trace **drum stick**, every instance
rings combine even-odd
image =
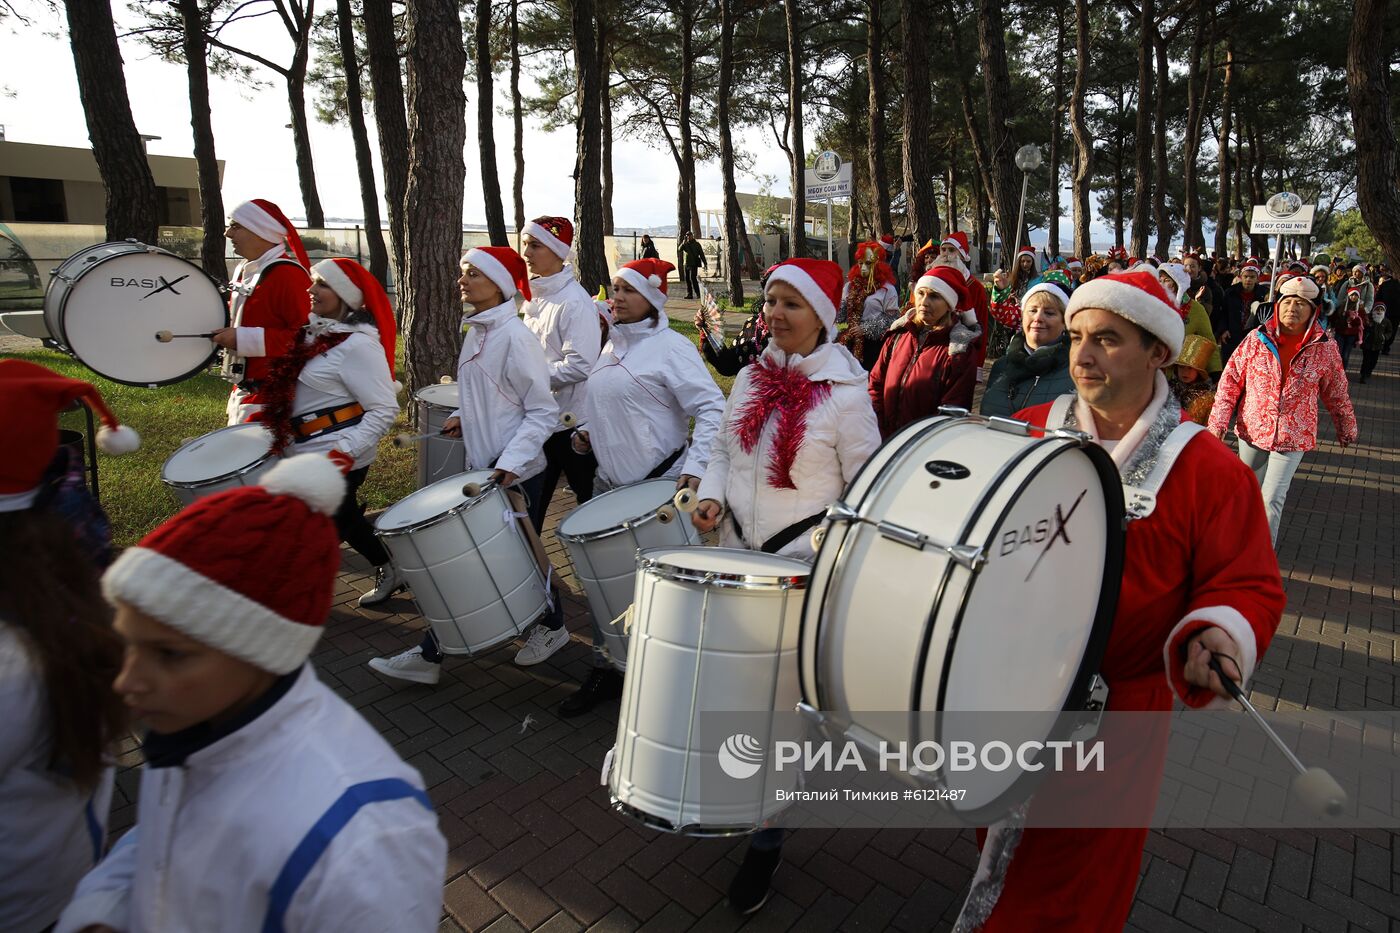
[[[1240,687],[1226,675],[1218,660],[1213,653],[1208,665],[1218,676],[1227,691],[1247,712],[1268,737],[1279,749],[1298,774],[1293,784],[1293,789],[1302,803],[1318,815],[1338,816],[1344,811],[1348,797],[1338,782],[1322,767],[1306,767],[1268,724],[1246,697]]]
[[[160,342],[167,343],[178,338],[191,338],[210,339],[214,336],[213,332],[194,334],[175,334],[167,330],[162,330],[155,333],[155,339]]]
[[[392,445],[397,448],[405,448],[421,440],[436,438],[459,441],[462,438],[451,437],[441,432],[429,432],[421,434],[413,435],[401,433],[394,436],[391,441]]]
[[[573,429],[579,425],[577,417],[573,412],[564,412],[560,417],[560,424],[567,429]]]
[[[699,500],[696,491],[688,486],[678,489],[673,498],[672,502],[675,508],[681,512],[690,513],[694,512],[698,506]]]
[[[462,488],[462,493],[469,498],[475,498],[496,485],[495,481],[488,479],[485,483],[480,483],[473,481],[465,483]]]
[[[444,385],[453,384],[454,380],[452,376],[448,375],[444,375],[440,378],[439,383]]]

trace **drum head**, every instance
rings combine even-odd
[[[271,433],[259,423],[247,423],[220,429],[190,441],[175,451],[163,466],[162,479],[169,483],[183,485],[204,483],[239,471],[268,456],[272,443]]]
[[[484,485],[491,477],[493,471],[484,470],[457,474],[435,482],[411,494],[382,513],[374,523],[377,531],[394,531],[403,530],[441,516],[470,501],[462,490],[465,483],[472,482]]]
[[[719,582],[744,582],[756,585],[789,585],[795,587],[804,586],[811,569],[805,561],[744,549],[709,547],[680,547],[676,548],[653,548],[639,552],[639,558],[647,561],[648,566],[667,576],[700,577],[713,574]]]
[[[70,276],[70,283],[64,289],[52,288],[46,297],[46,320],[57,321],[64,346],[85,365],[103,377],[124,384],[152,387],[181,381],[198,373],[212,360],[216,348],[210,339],[178,338],[161,344],[154,335],[163,330],[178,334],[208,333],[227,325],[227,312],[217,286],[198,266],[167,252],[148,247],[136,252],[88,253],[93,262],[82,261],[75,270],[60,266],[59,274]]]
[[[443,384],[439,383],[424,387],[415,394],[415,399],[430,406],[454,410],[459,407],[460,402],[457,384],[453,383]]]
[[[676,490],[675,481],[670,479],[655,479],[617,488],[596,497],[573,510],[558,526],[557,534],[562,537],[580,537],[616,528],[624,522],[644,517],[672,500]],[[677,520],[689,521],[688,516],[682,515]]]

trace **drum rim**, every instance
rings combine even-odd
[[[438,483],[445,482],[457,476],[466,476],[472,473],[483,473],[488,471],[468,470],[438,480],[434,483],[416,490],[386,509],[375,518],[373,529],[375,534],[381,537],[394,537],[425,529],[451,519],[469,507],[476,504],[498,491],[504,492],[503,488],[494,484],[486,485],[478,495],[462,502],[446,511],[410,525],[393,529],[381,529],[379,523],[395,507],[414,495]]]
[[[96,368],[76,354],[68,337],[64,312],[73,292],[72,286],[81,276],[63,279],[71,285],[58,302],[53,314],[55,320],[51,321],[49,310],[51,292],[64,266],[72,260],[90,250],[113,244],[128,244],[133,248],[120,252],[115,252],[82,265],[83,273],[119,257],[139,253],[167,255],[186,264],[207,280],[219,295],[224,327],[229,325],[229,309],[217,282],[200,266],[164,248],[132,239],[117,241],[108,241],[85,248],[64,260],[56,269],[51,270],[44,298],[44,317],[46,326],[61,348],[84,366],[101,377],[117,384],[146,388],[154,388],[174,384],[188,380],[207,368],[218,355],[220,349],[211,343],[211,351],[198,365],[180,375],[164,380],[153,381],[149,380],[135,381],[119,378]]]
[[[426,407],[440,409],[444,409],[450,411],[455,410],[457,406],[449,406],[433,402],[422,397],[422,394],[430,389],[437,388],[445,385],[440,383],[436,383],[431,385],[422,387],[413,394],[413,398],[415,402]],[[451,384],[455,387],[455,383]]]
[[[230,425],[189,440],[176,449],[166,460],[162,466],[161,481],[169,487],[183,489],[199,489],[211,484],[242,476],[274,457],[270,444],[267,452],[260,458],[240,468],[218,476],[196,481],[178,481],[167,478],[165,468],[172,460],[188,447],[213,435],[235,429],[243,429],[246,425]]]
[[[658,510],[666,505],[669,500],[665,500],[656,508],[642,514],[624,519],[621,524],[593,532],[568,533],[562,529],[573,513],[561,520],[555,530],[556,537],[563,541],[582,544],[622,534],[633,528],[641,527],[659,518]],[[658,478],[619,486],[589,500],[589,502],[596,502],[615,492],[619,492],[643,484],[669,480]],[[579,506],[580,510],[589,503],[583,503]]]
[[[674,546],[638,550],[637,557],[637,573],[649,572],[660,579],[684,583],[693,583],[725,589],[760,590],[806,590],[810,574],[787,576],[700,571],[668,563],[647,555],[660,551],[685,550]],[[740,549],[725,548],[716,550],[744,552]]]
[[[633,819],[652,829],[668,833],[699,838],[713,838],[734,837],[752,834],[758,827],[754,825],[738,825],[730,827],[706,828],[699,824],[689,824],[678,826],[669,820],[648,813],[620,800],[609,785],[609,800],[615,812]]]

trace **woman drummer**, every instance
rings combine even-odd
[[[361,607],[383,602],[397,585],[388,553],[376,535],[356,494],[399,412],[397,393],[402,386],[393,379],[396,340],[395,319],[386,293],[370,273],[352,259],[325,259],[312,267],[309,318],[292,350],[272,363],[263,393],[265,408],[253,417],[274,433],[274,449],[288,456],[325,452],[346,474],[347,492],[334,517],[337,533],[376,568],[376,588],[360,600]],[[389,583],[382,599],[373,598]]]
[[[723,414],[725,399],[693,345],[670,327],[664,308],[667,298],[667,274],[675,267],[661,259],[643,259],[624,264],[613,278],[612,321],[607,341],[586,383],[585,403],[573,444],[577,452],[592,451],[598,460],[597,488],[599,492],[648,479],[675,478],[677,487],[698,488]],[[583,686],[560,704],[561,716],[578,716],[602,701],[621,695],[622,679],[602,651],[605,641],[595,618],[593,622],[594,665]]]
[[[697,530],[708,533],[724,518],[720,544],[811,560],[815,554],[808,534],[879,445],[880,437],[862,366],[845,347],[835,343],[834,323],[843,280],[839,265],[823,260],[791,259],[773,269],[765,289],[765,312],[773,338],[760,358],[737,376],[699,491],[701,501],[692,518]],[[781,857],[782,829],[766,829],[753,835],[745,861],[728,889],[730,906],[741,914],[751,914],[764,904]]]

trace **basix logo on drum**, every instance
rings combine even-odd
[[[109,278],[109,286],[113,288],[138,288],[151,289],[139,300],[144,300],[158,294],[168,291],[173,294],[178,295],[182,294],[174,287],[190,277],[188,273],[171,281],[162,276],[154,278],[132,278],[113,276]]]
[[[764,757],[763,747],[757,739],[747,733],[737,733],[729,737],[721,746],[718,753],[718,761],[725,774],[737,780],[743,780],[754,776],[760,770]]]

